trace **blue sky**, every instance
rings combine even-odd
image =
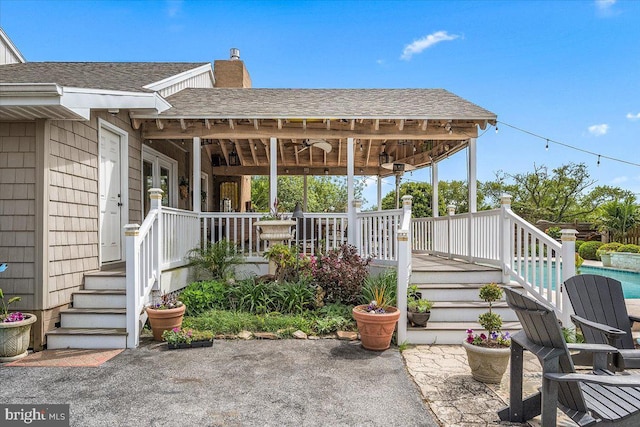
[[[444,88],[496,113],[500,120],[547,138],[602,155],[599,167],[595,156],[550,143],[545,151],[546,141],[499,124],[498,134],[492,128],[478,140],[478,179],[491,181],[499,169],[511,173],[531,171],[534,164],[553,167],[570,162],[585,162],[598,185],[615,185],[640,194],[640,166],[608,160],[605,156],[640,164],[640,1],[579,1],[467,2],[455,1],[327,2],[87,1],[56,1],[0,0],[0,25],[29,61],[209,61],[228,58],[229,47],[239,48],[256,87],[335,88]],[[463,152],[439,164],[440,179],[467,179]],[[429,181],[429,169],[404,176],[408,179]],[[364,194],[369,203],[375,200],[375,188],[371,188]],[[385,193],[393,189],[392,177],[382,187]]]

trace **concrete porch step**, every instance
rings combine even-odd
[[[430,320],[425,328],[420,328],[408,327],[407,332],[407,342],[411,344],[439,344],[460,345],[462,341],[466,339],[466,329],[473,329],[475,333],[481,333],[483,329],[478,322],[435,322]],[[504,322],[502,330],[511,334],[515,333],[521,329],[519,322]]]
[[[61,327],[66,328],[126,328],[126,309],[120,308],[71,308],[61,312]]]
[[[126,290],[108,289],[105,290],[81,290],[73,293],[73,308],[126,308]]]
[[[122,270],[110,270],[108,271],[100,271],[89,273],[84,275],[84,289],[87,290],[126,290],[126,273]]]
[[[126,348],[127,333],[125,328],[58,328],[47,333],[47,349],[54,349],[77,348],[80,349],[107,349]]]
[[[431,310],[431,320],[437,322],[473,322],[477,321],[479,315],[488,311],[488,303],[481,301],[440,301],[435,302]],[[504,301],[498,301],[493,304],[493,312],[501,315],[505,322],[517,321],[517,317],[514,311],[510,309]]]

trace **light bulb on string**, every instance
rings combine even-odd
[[[496,123],[495,132],[497,135],[499,131],[498,126]]]
[[[600,164],[601,155],[598,155],[597,165],[599,168]]]
[[[549,149],[549,141],[550,140],[546,139],[546,143],[545,150],[548,151]]]

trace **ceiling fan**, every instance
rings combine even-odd
[[[305,139],[300,142],[295,142],[295,144],[302,145],[301,149],[297,151],[299,153],[310,147],[315,147],[321,149],[327,153],[331,152],[332,148],[330,143],[323,139]]]

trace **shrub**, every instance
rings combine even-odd
[[[296,253],[297,249],[283,244],[275,244],[266,251],[265,251],[264,256],[267,260],[274,263],[276,267],[275,276],[277,281],[287,281],[292,280],[297,277],[296,264]]]
[[[208,310],[216,308],[223,309],[229,306],[228,296],[229,292],[226,285],[218,281],[205,281],[192,283],[185,288],[180,295],[180,299],[186,306],[187,316],[194,316]]]
[[[621,245],[617,250],[617,252],[638,253],[640,253],[640,246],[632,244],[628,244],[624,245]]]
[[[547,228],[545,231],[545,233],[554,239],[558,239],[560,238],[562,234],[561,232],[561,228],[557,226],[552,226],[554,227]]]
[[[325,293],[325,303],[339,302],[347,304],[356,304],[360,297],[363,284],[368,274],[368,265],[371,259],[364,259],[359,256],[355,247],[348,244],[343,244],[338,248],[331,250],[324,256],[320,257],[313,266],[313,274],[315,283],[322,288]]]
[[[586,242],[581,240],[576,240],[575,243],[575,251],[577,254],[579,250],[580,246]]]
[[[597,249],[596,254],[597,258],[600,259],[602,253],[613,251],[617,251],[620,246],[622,246],[622,244],[617,242],[610,242],[612,243],[608,243],[604,244]]]
[[[187,259],[191,265],[195,266],[198,274],[204,273],[208,274],[214,279],[226,279],[232,276],[233,270],[233,266],[240,263],[242,259],[238,254],[237,247],[232,243],[224,239],[214,243],[209,243],[203,248],[197,247],[189,251],[187,255]]]
[[[297,282],[280,284],[276,287],[274,295],[272,299],[278,311],[291,314],[300,314],[314,307],[316,290],[307,280],[301,280]]]
[[[597,241],[589,241],[581,245],[578,252],[581,257],[586,260],[598,260],[596,253],[599,248],[604,243]]]

